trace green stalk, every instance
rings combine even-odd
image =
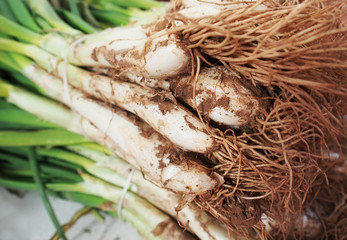
[[[20,85],[33,92],[44,96],[46,95],[44,91],[37,86],[28,78],[19,72],[15,72],[11,71],[10,74],[16,82]],[[16,54],[14,53],[10,53],[10,57],[14,57],[12,56]]]
[[[75,144],[89,142],[89,140],[82,136],[68,131],[64,129],[42,129],[44,130],[28,131],[0,131],[0,145],[3,146],[59,146]]]
[[[13,154],[14,155],[26,158],[28,155],[28,148],[26,147],[4,147],[0,146],[0,150],[9,154]]]
[[[32,177],[33,173],[31,169],[3,169],[1,171],[0,170],[1,174],[14,177]]]
[[[13,68],[12,68],[6,64],[0,61],[0,69],[2,69],[9,72],[14,71]],[[1,59],[1,55],[0,57]]]
[[[18,21],[20,23],[33,31],[38,32],[42,31],[41,30],[39,26],[38,26],[22,0],[7,0],[7,2],[16,18]]]
[[[11,54],[9,52],[1,51],[0,52],[0,63],[2,63],[8,70],[13,71],[20,71],[21,69],[16,62],[11,58]]]
[[[80,165],[74,164],[70,162],[64,161],[63,161],[60,159],[51,157],[47,157],[45,160],[46,163],[48,164],[52,164],[58,166],[62,166],[60,167],[67,168],[73,170],[77,170],[83,168]]]
[[[86,21],[92,25],[96,27],[100,27],[100,25],[91,12],[89,8],[89,3],[85,1],[84,1],[82,2],[81,3],[81,8],[82,14]]]
[[[102,11],[107,11],[112,12],[116,15],[121,14],[128,17],[131,17],[132,15],[131,11],[127,9],[123,8],[120,7],[112,3],[108,2],[101,1],[97,3],[92,4],[93,8],[94,9]]]
[[[1,32],[6,34],[31,43],[36,43],[40,41],[40,35],[16,23],[5,17],[0,15],[0,22],[1,22],[0,26],[0,30]]]
[[[9,94],[9,89],[4,87],[0,87],[0,97],[7,97]]]
[[[36,158],[36,153],[34,148],[30,148],[29,153],[29,159],[32,171],[33,171],[34,176],[33,176],[43,202],[47,212],[49,215],[59,235],[63,240],[67,240],[67,239],[64,232],[61,227],[56,216],[45,191],[44,185],[40,177],[39,171],[39,167]]]
[[[47,34],[43,35],[38,34],[10,20],[0,15],[0,21],[3,24],[0,24],[0,32],[7,35],[17,38],[21,40],[38,46],[54,54],[63,58],[66,57],[70,42],[74,39],[67,35],[62,36],[62,34],[55,32],[51,32]]]
[[[0,97],[2,97],[7,98],[12,90],[13,90],[13,87],[10,85],[2,81],[2,79],[0,79]]]
[[[16,21],[16,19],[6,1],[7,0],[0,0],[0,14],[13,21]]]
[[[17,124],[22,125],[26,127],[39,128],[57,128],[58,126],[41,120],[35,116],[19,109],[0,109],[0,122],[14,123]]]
[[[93,161],[79,155],[61,149],[53,148],[38,148],[37,151],[38,154],[43,156],[50,157],[54,157],[60,159],[62,159],[74,164],[82,166],[84,168],[89,165],[93,163]]]
[[[3,38],[9,38],[9,36],[1,32],[0,33],[0,37]]]
[[[97,31],[94,27],[85,21],[80,17],[67,11],[63,10],[59,10],[59,12],[61,12],[70,24],[75,27],[86,33],[93,33]]]
[[[38,148],[36,152],[40,155],[58,158],[73,164],[80,165],[90,173],[114,185],[121,187],[125,186],[126,182],[126,179],[122,177],[116,172],[108,168],[100,166],[95,165],[93,161],[87,158],[82,156],[65,150],[54,148]],[[129,189],[136,192],[137,190],[135,185],[129,185]]]
[[[38,24],[42,29],[44,31],[48,31],[53,29],[53,28],[45,19],[38,15],[34,17],[36,18],[35,19]]]
[[[17,72],[21,72],[22,70],[22,69],[27,67],[33,63],[33,61],[26,57],[20,54],[14,53],[15,52],[10,52],[9,55],[11,56],[11,60],[14,61],[17,66],[19,66],[19,71]],[[43,91],[42,89],[41,91]]]
[[[0,50],[5,51],[13,52],[25,55],[29,57],[34,59],[37,63],[48,71],[49,71],[53,70],[51,65],[50,63],[50,59],[55,58],[44,50],[36,46],[31,44],[21,43],[14,40],[0,38]]]
[[[25,168],[29,167],[29,162],[17,156],[12,155],[14,154],[9,154],[1,152],[0,153],[0,159],[6,162],[2,164],[4,164],[8,167],[17,168]]]
[[[53,166],[45,164],[40,164],[40,169],[41,173],[51,177],[59,178],[62,179],[75,182],[79,182],[83,180],[82,179],[78,174],[73,172],[57,166]],[[0,159],[4,160],[6,163],[5,165],[11,168],[18,168],[20,169],[25,168],[25,169],[29,167],[29,162],[17,156],[15,156],[11,154],[1,153],[0,151]]]
[[[17,109],[16,107],[11,104],[10,104],[2,99],[0,99],[0,109]],[[1,84],[1,80],[0,78],[0,82]]]
[[[56,192],[56,195],[61,198],[72,201],[81,203],[84,205],[94,207],[100,207],[109,203],[111,202],[107,200],[106,200],[99,196],[92,195],[83,193],[75,192],[61,191],[63,192]]]
[[[96,9],[92,9],[91,11],[96,18],[102,21],[116,25],[127,25],[130,21],[128,16],[121,13],[116,13],[113,11],[102,10]]]
[[[56,13],[50,4],[45,0],[28,0],[29,5],[32,10],[37,14],[44,18],[45,20],[55,28],[66,33],[73,35],[79,35],[82,33],[81,32],[71,27],[62,20]]]
[[[97,151],[102,153],[106,155],[114,155],[114,153],[108,148],[102,145],[95,143],[84,143],[77,145],[88,149]]]
[[[49,165],[53,165],[61,167],[64,169],[72,171],[76,171],[83,168],[81,165],[78,165],[70,162],[64,161],[63,161],[60,159],[52,157],[46,157],[44,160],[45,164]],[[28,148],[26,147],[0,147],[0,150],[2,150],[7,153],[11,153],[17,155],[17,156],[26,157],[28,154]],[[43,157],[39,155],[38,157],[42,158]]]
[[[99,2],[110,2],[122,7],[135,7],[145,9],[155,8],[153,7],[159,8],[163,6],[163,3],[157,1],[151,0],[99,0]]]
[[[0,176],[0,186],[7,188],[13,189],[26,190],[36,190],[37,188],[38,187],[34,184],[36,183],[29,182],[25,182],[12,179],[7,179]]]
[[[85,129],[91,139],[98,139],[102,137],[103,133],[100,132],[85,119],[80,116],[75,114],[60,103],[54,101],[30,92],[26,90],[19,87],[14,86],[8,83],[2,82],[0,80],[0,89],[6,89],[5,95],[6,101],[15,105],[26,111],[31,113],[37,116],[41,119],[46,121],[51,122],[71,131],[81,134],[81,129]],[[75,144],[86,143],[92,143],[89,141],[79,141]],[[25,66],[26,62],[24,57],[24,61],[20,63]],[[73,144],[71,141],[69,144]]]
[[[81,16],[76,3],[74,0],[69,0],[69,5],[71,13],[75,15],[76,16],[81,17]]]

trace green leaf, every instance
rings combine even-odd
[[[1,21],[0,28],[0,32],[17,38],[31,43],[36,43],[40,41],[40,35],[33,31],[32,31],[9,19],[0,15],[0,23]]]
[[[27,131],[0,131],[0,146],[59,146],[75,144],[82,143],[91,142],[84,137],[68,131],[63,129],[45,129],[47,130]]]
[[[0,109],[17,109],[14,105],[10,104],[2,99],[0,99]]]
[[[18,109],[0,109],[0,122],[8,123],[12,123],[27,126],[25,127],[45,128],[58,128],[58,126],[41,120],[35,116],[31,114]]]
[[[45,94],[44,90],[41,89],[37,86],[28,78],[21,73],[17,72],[11,72],[10,74],[15,80],[16,81],[21,85],[27,89],[35,93],[42,94],[40,95],[45,95]],[[15,56],[15,53],[11,53],[10,55],[12,58],[14,54]],[[18,57],[16,57],[16,60],[18,60]]]
[[[57,165],[53,165],[48,163],[41,163],[40,166],[40,174],[43,176],[49,177],[51,178],[58,179],[70,182],[79,182],[83,181],[83,180],[76,171],[68,169],[65,168]],[[3,166],[4,164],[5,168],[15,169],[23,169],[29,168],[29,164],[28,160],[24,159],[23,156],[21,157],[15,155],[10,153],[0,152],[0,160],[2,160],[2,164]],[[29,153],[29,150],[27,150],[27,153]],[[44,162],[42,161],[40,160],[40,162]]]
[[[99,207],[104,204],[109,203],[109,201],[102,198],[102,197],[94,195],[81,193],[75,192],[58,192],[58,196],[67,200],[70,200],[78,202],[88,206],[95,207]]]
[[[158,8],[163,6],[164,4],[160,2],[152,0],[101,0],[101,2],[111,2],[118,6],[127,7],[135,7],[145,9],[149,9],[155,7],[157,7]]]
[[[69,1],[69,5],[71,13],[75,15],[76,16],[80,17],[80,13],[79,11],[76,3],[75,0],[67,0]]]
[[[7,2],[16,18],[20,24],[21,23],[24,26],[35,32],[39,33],[41,29],[40,28],[36,23],[33,18],[31,14],[25,5],[23,1],[19,0],[7,0]]]
[[[83,147],[88,148],[88,149],[97,151],[107,155],[114,155],[114,153],[108,148],[99,144],[92,142],[88,143],[83,143],[78,145],[77,148],[78,146]]]
[[[91,12],[89,7],[89,3],[85,1],[84,1],[80,3],[81,5],[81,11],[83,16],[86,21],[95,27],[100,27],[100,25]]]
[[[39,191],[40,195],[46,209],[46,210],[50,217],[52,222],[54,225],[58,234],[63,240],[67,240],[67,239],[63,230],[60,225],[52,207],[47,196],[44,185],[40,177],[40,174],[38,162],[37,162],[35,149],[32,146],[29,151],[29,160],[31,168],[33,172],[34,176],[33,176],[37,187]]]
[[[7,0],[0,0],[0,14],[13,21],[16,21],[16,19],[6,1]]]
[[[23,190],[36,190],[37,188],[35,184],[30,182],[25,182],[17,180],[5,178],[4,177],[0,177],[0,186],[6,187],[7,188]]]
[[[54,10],[53,8],[47,0],[28,0],[29,5],[32,11],[39,15],[43,18],[51,25],[55,28],[66,33],[73,35],[79,35],[81,32],[75,29],[74,29],[62,20],[57,14]]]
[[[86,33],[93,33],[97,31],[94,27],[85,21],[80,17],[73,14],[69,12],[64,10],[60,10],[59,12],[61,12],[70,24],[75,27]]]
[[[53,29],[53,28],[45,19],[38,15],[37,16],[36,14],[35,19],[38,24],[42,29],[44,31],[48,31]]]
[[[11,56],[11,53],[3,51],[0,51],[0,62],[2,65],[0,67],[1,68],[8,71],[19,71],[21,70],[19,66],[16,62]]]
[[[130,22],[129,17],[121,13],[116,13],[113,11],[102,10],[96,9],[92,9],[91,11],[96,18],[102,21],[116,25],[126,25]]]

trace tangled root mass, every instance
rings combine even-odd
[[[347,85],[346,79],[347,67],[346,57],[347,53],[347,11],[343,0],[330,1],[326,0],[279,1],[264,0],[247,2],[246,6],[239,7],[240,1],[225,1],[228,6],[219,16],[197,19],[187,19],[174,10],[170,16],[172,32],[181,36],[182,40],[192,52],[194,61],[192,65],[196,71],[201,64],[226,66],[234,75],[266,89],[270,106],[267,110],[260,114],[253,125],[243,132],[233,129],[218,132],[214,137],[219,144],[219,149],[208,156],[212,163],[211,168],[225,177],[225,183],[216,191],[197,197],[195,201],[202,208],[207,210],[232,230],[244,235],[257,234],[261,237],[271,237],[264,230],[264,225],[260,220],[263,213],[274,220],[276,227],[271,236],[285,238],[294,232],[300,237],[304,236],[302,227],[298,226],[298,219],[302,212],[310,208],[315,210],[323,225],[322,236],[338,238],[346,233],[346,188],[332,179],[330,173],[343,159],[343,143],[346,139],[347,133],[343,121],[346,111]],[[336,159],[330,158],[334,151],[340,156]],[[258,5],[267,6],[262,10],[256,9]],[[184,22],[184,25],[174,25],[178,22]],[[346,174],[341,174],[341,178],[346,179]]]

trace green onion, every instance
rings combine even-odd
[[[45,92],[34,84],[30,79],[26,77],[22,74],[18,72],[11,72],[10,74],[13,78],[14,81],[17,82],[24,87],[29,90],[35,93],[37,93],[41,95],[45,96]],[[12,59],[15,54],[16,53],[11,53],[10,56]]]
[[[13,59],[11,56],[11,53],[2,51],[0,51],[0,63],[1,63],[7,68],[6,70],[16,71],[20,71],[21,68],[18,65]]]
[[[59,12],[63,14],[63,15],[71,25],[77,28],[86,33],[93,33],[97,31],[94,27],[85,21],[80,17],[69,12],[64,10],[59,10]]]
[[[13,21],[16,21],[16,19],[6,1],[7,0],[0,0],[0,14]]]
[[[39,15],[43,18],[51,25],[55,28],[62,31],[72,35],[79,35],[81,32],[75,29],[74,29],[64,22],[57,14],[49,3],[45,0],[28,0],[29,5],[33,12],[34,12]]]
[[[9,179],[5,178],[2,176],[0,176],[0,185],[4,187],[12,189],[27,190],[36,190],[37,188],[37,186],[35,184],[35,183],[19,181],[14,179]]]
[[[43,18],[41,16],[37,15],[36,17],[35,15],[35,19],[38,24],[42,29],[44,31],[49,31],[53,29],[51,25]]]
[[[69,2],[69,6],[72,14],[73,14],[78,17],[79,17],[81,16],[79,11],[78,8],[77,4],[76,4],[75,0],[68,0]]]
[[[95,165],[93,161],[83,156],[65,150],[54,148],[38,148],[37,151],[39,155],[46,156],[55,157],[70,163],[81,166],[93,175],[103,179],[108,182],[117,186],[124,186],[126,183],[126,179],[122,177],[117,173],[111,169],[100,166]],[[134,191],[138,191],[135,186],[132,185],[128,188]]]
[[[84,137],[70,132],[64,129],[43,129],[45,130],[25,131],[0,131],[0,146],[49,146],[64,145],[68,145],[89,142],[89,140]]]
[[[100,25],[99,23],[95,18],[91,12],[89,7],[89,3],[87,1],[83,1],[82,3],[81,1],[81,10],[82,14],[86,21],[95,27],[100,27]]]
[[[59,235],[63,240],[67,240],[65,234],[60,225],[52,207],[46,194],[44,185],[40,177],[39,168],[39,166],[37,162],[35,149],[32,146],[29,150],[29,159],[31,168],[33,172],[33,176],[38,189],[42,200],[47,211]]]
[[[1,21],[0,27],[0,31],[7,34],[18,38],[25,41],[30,42],[36,42],[40,41],[40,35],[16,23],[5,17],[0,15],[0,23]]]
[[[30,13],[22,0],[7,0],[7,2],[9,5],[18,22],[25,26],[31,30],[36,32],[40,32],[41,30],[39,26],[38,26]]]
[[[35,116],[26,112],[18,110],[19,109],[0,109],[0,122],[4,122],[11,123],[20,124],[27,127],[38,128],[56,128],[59,127],[55,125],[41,120]]]
[[[113,3],[118,6],[127,7],[136,7],[146,9],[154,8],[155,7],[159,8],[163,6],[163,3],[157,1],[149,0],[98,0],[101,2],[109,2]]]
[[[105,10],[96,9],[92,9],[92,14],[98,19],[105,22],[116,25],[125,25],[129,23],[129,16],[125,15],[120,12],[109,11]]]
[[[61,168],[60,166],[49,165],[44,163],[41,163],[39,169],[40,171],[47,176],[49,176],[60,179],[64,179],[70,182],[78,182],[82,181],[82,178],[76,173],[78,172],[73,172],[65,168]],[[22,158],[11,154],[5,153],[0,152],[0,158],[4,163],[4,165],[10,169],[13,168],[29,168],[29,162]]]
[[[0,99],[0,109],[18,109],[18,108],[11,104],[10,104],[2,99]]]

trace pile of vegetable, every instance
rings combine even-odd
[[[232,239],[236,237],[259,238],[340,238],[347,233],[346,186],[342,183],[347,179],[345,154],[346,130],[347,65],[346,58],[347,42],[346,7],[343,0],[290,0],[286,1],[266,0],[249,1],[219,0],[174,0],[170,2],[105,0],[92,1],[2,0],[0,6],[0,63],[2,79],[0,83],[0,185],[13,189],[39,190],[61,238],[64,234],[51,209],[47,194],[76,201],[121,217],[133,224],[145,238],[178,239]]]

